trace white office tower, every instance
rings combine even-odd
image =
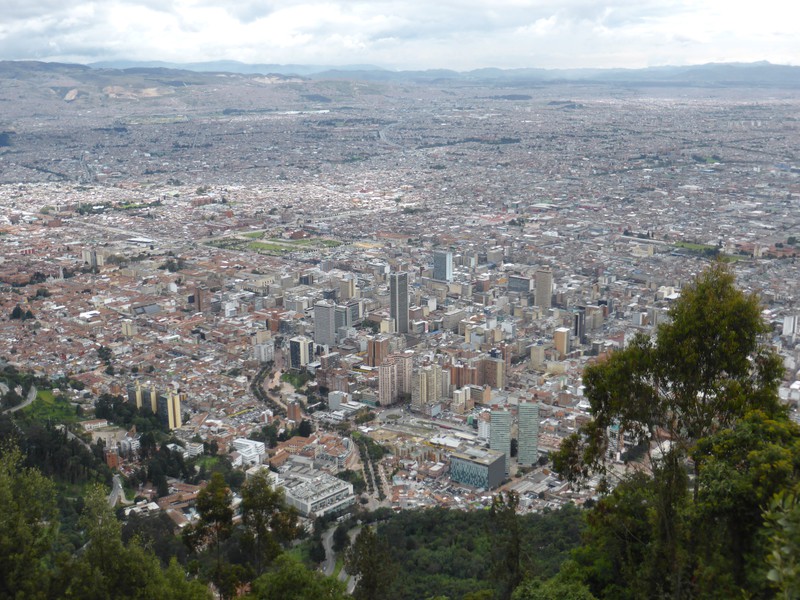
[[[332,302],[322,301],[314,304],[314,344],[326,346],[330,348],[336,346],[336,331],[335,306]]]

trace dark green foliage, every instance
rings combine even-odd
[[[338,553],[345,551],[350,544],[349,532],[350,528],[346,523],[342,523],[334,529],[333,540],[333,550]]]
[[[733,276],[723,264],[715,263],[685,290],[670,311],[671,322],[659,326],[656,342],[642,335],[638,336],[623,350],[615,353],[607,360],[587,368],[583,378],[594,419],[565,442],[553,461],[557,470],[574,481],[593,471],[602,473],[606,446],[606,429],[616,423],[639,442],[651,439],[666,432],[681,453],[686,454],[697,440],[733,423],[749,410],[760,409],[772,414],[780,412],[776,390],[784,369],[780,357],[760,343],[760,336],[769,330],[762,320],[758,298],[754,295],[746,295],[735,288]]]
[[[253,596],[260,600],[346,600],[350,597],[345,593],[344,584],[331,577],[325,577],[318,573],[307,568],[301,563],[288,555],[284,554],[277,559],[275,569],[263,575],[253,582]]]
[[[127,402],[123,397],[109,394],[103,394],[98,397],[95,406],[95,417],[106,419],[110,422],[125,428],[136,427],[138,433],[143,433],[154,431],[169,431],[166,427],[147,405],[137,409],[135,404]]]
[[[575,554],[578,577],[569,580],[586,584],[597,598],[699,598],[770,597],[770,580],[785,590],[790,587],[773,566],[784,559],[775,554],[776,529],[771,539],[767,526],[774,519],[763,511],[773,498],[783,498],[800,480],[800,428],[788,420],[776,393],[783,369],[778,355],[760,344],[760,336],[767,331],[756,297],[736,291],[731,273],[717,263],[697,279],[671,310],[672,322],[659,327],[656,341],[641,337],[606,361],[588,368],[584,378],[594,418],[578,435],[566,439],[554,462],[561,472],[576,481],[595,471],[603,472],[607,427],[617,424],[639,442],[660,447],[661,453],[648,453],[650,473],[642,471],[628,477],[589,511],[584,544]],[[667,436],[672,445],[659,444]]]
[[[359,495],[366,490],[366,483],[362,474],[360,471],[354,471],[347,469],[336,474],[337,477],[352,484],[355,494]]]
[[[122,542],[128,544],[135,539],[145,547],[152,551],[160,561],[163,568],[167,567],[174,558],[181,564],[186,564],[188,555],[187,548],[175,534],[175,526],[172,520],[162,512],[151,516],[140,516],[134,513],[125,522],[122,529]]]
[[[256,573],[260,574],[281,552],[283,546],[298,536],[298,514],[295,509],[286,506],[283,489],[276,489],[271,486],[265,474],[259,473],[243,486],[241,507],[242,519],[252,551],[253,564]]]
[[[46,476],[53,478],[56,482],[71,485],[83,485],[87,483],[102,483],[110,486],[112,473],[105,463],[102,454],[98,456],[85,447],[83,443],[74,438],[70,438],[64,428],[55,426],[21,422],[20,427],[22,434],[19,443],[25,455],[26,464],[39,470]]]
[[[100,359],[104,362],[108,363],[111,359],[113,357],[113,353],[111,349],[106,346],[102,345],[97,348],[97,354]]]
[[[0,598],[46,598],[49,578],[47,560],[58,531],[53,483],[35,470],[23,467],[23,456],[17,448],[7,447],[0,448],[0,491],[0,557]]]
[[[395,577],[396,572],[391,561],[389,547],[386,539],[377,535],[373,527],[367,526],[361,530],[352,546],[346,553],[345,562],[347,572],[359,578],[352,596],[357,600],[381,600],[386,597],[386,593]]]
[[[501,546],[504,532],[493,532],[491,511],[456,511],[440,508],[418,511],[405,511],[394,515],[385,513],[379,517],[377,536],[386,539],[390,549],[391,561],[397,570],[397,576],[384,598],[391,600],[427,598],[435,593],[457,600],[472,592],[486,590],[494,595],[498,582],[493,565],[502,557],[495,553],[495,548]],[[518,516],[520,548],[520,573],[532,577],[550,577],[557,572],[560,564],[579,543],[582,522],[580,512],[570,505],[561,510],[540,515]]]
[[[309,437],[313,432],[313,427],[310,421],[304,418],[299,425],[297,434],[301,437]]]
[[[121,527],[106,500],[106,488],[94,486],[80,504],[79,531],[74,547],[81,547],[81,552],[73,553],[60,532],[67,523],[60,519],[56,507],[56,485],[36,470],[23,467],[20,450],[6,447],[0,453],[0,528],[0,597],[22,599],[72,598],[84,600],[102,599],[167,598],[190,600],[208,598],[209,594],[204,586],[196,582],[188,582],[183,571],[174,560],[164,572],[156,556],[133,540],[124,545],[121,536]]]

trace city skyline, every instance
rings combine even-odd
[[[192,0],[180,3],[127,0],[101,5],[80,0],[23,2],[14,0],[4,10],[4,22],[0,30],[0,59],[90,63],[115,60],[193,62],[229,60],[267,64],[368,65],[391,69],[551,68],[636,68],[716,62],[754,62],[764,60],[780,64],[797,64],[800,53],[800,7],[769,0],[754,11],[751,7],[708,0],[700,2],[611,2],[515,0],[440,3],[433,7],[413,3],[277,1],[269,3]]]

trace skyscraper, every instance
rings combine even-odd
[[[510,462],[511,440],[511,413],[506,410],[495,407],[491,411],[489,438],[490,438],[490,449],[499,451],[504,453],[506,457],[506,472],[508,472]]]
[[[382,335],[378,335],[367,340],[367,364],[372,367],[376,367],[382,364],[384,360],[389,354],[389,337]]]
[[[521,466],[531,466],[537,463],[538,457],[539,404],[535,402],[520,402],[518,409],[518,464]]]
[[[535,276],[535,301],[536,305],[542,308],[547,309],[551,308],[552,304],[553,275],[551,270],[544,268],[536,271]]]
[[[436,364],[429,364],[420,368],[418,373],[414,376],[412,386],[412,409],[423,411],[425,406],[437,402],[442,396],[442,368]]]
[[[309,364],[310,360],[313,355],[313,341],[305,336],[297,336],[289,340],[290,357],[290,368],[299,369]]]
[[[314,304],[314,342],[318,345],[324,345],[330,347],[336,346],[336,326],[335,311],[336,307],[334,303],[326,301],[321,301]]]
[[[398,379],[397,375],[398,370],[396,362],[389,357],[378,368],[379,390],[379,402],[381,406],[388,406],[396,401],[398,394]]]
[[[446,251],[434,251],[433,256],[433,280],[450,282],[453,278],[453,256],[452,252]]]
[[[556,349],[562,357],[566,355],[570,352],[570,339],[571,329],[564,327],[555,328],[554,335],[554,345]]]
[[[390,315],[395,320],[396,333],[408,333],[409,329],[409,308],[408,285],[408,272],[400,272],[398,273],[391,273],[389,277],[390,291]]]

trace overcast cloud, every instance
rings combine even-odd
[[[0,59],[27,59],[74,62],[123,59],[186,62],[233,60],[251,63],[368,64],[397,69],[448,68],[462,70],[484,67],[639,67],[720,62],[768,60],[775,63],[800,65],[800,3],[787,0],[743,2],[736,0],[620,0],[604,3],[588,0],[229,0],[2,0],[0,11]]]

